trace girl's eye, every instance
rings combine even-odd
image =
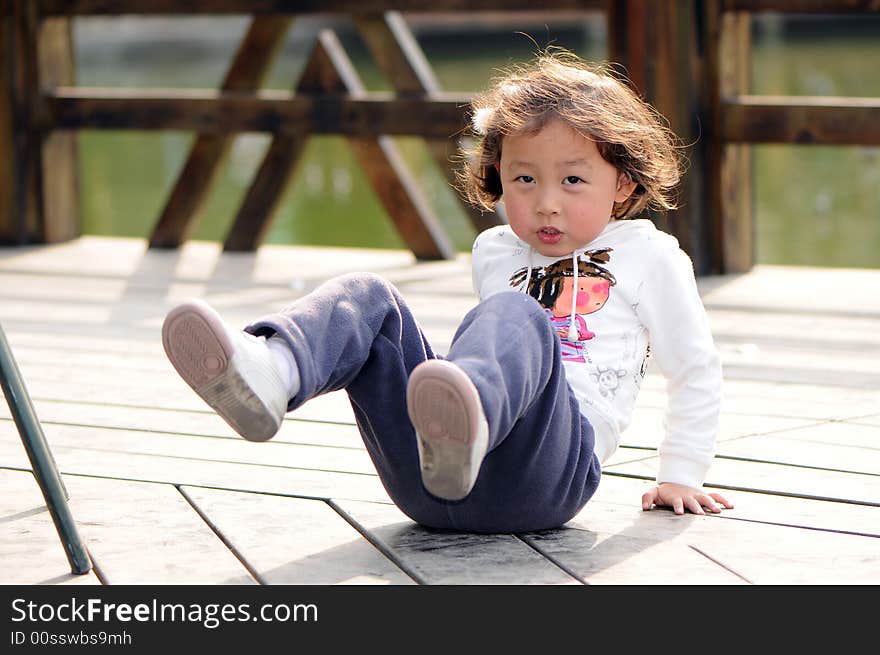
[[[516,180],[524,182],[529,184],[533,182],[534,182],[534,178],[528,175],[521,175],[516,178]]]
[[[563,184],[577,184],[583,181],[580,177],[572,175],[568,176],[564,179]]]

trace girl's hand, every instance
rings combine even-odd
[[[715,504],[720,503],[725,509],[732,509],[733,505],[726,500],[723,496],[717,493],[707,493],[701,489],[696,489],[673,483],[662,483],[645,493],[642,497],[642,506],[645,511],[650,510],[653,505],[662,506],[671,506],[676,514],[683,515],[686,509],[693,513],[702,515],[706,513],[703,508],[707,509],[713,513],[720,513],[722,508]]]

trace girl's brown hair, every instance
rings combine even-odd
[[[682,162],[677,141],[666,121],[654,108],[639,98],[633,90],[607,66],[590,66],[568,51],[544,51],[531,64],[511,69],[487,90],[474,96],[471,102],[473,131],[477,139],[474,149],[464,151],[466,164],[459,174],[459,188],[466,199],[481,209],[492,210],[503,194],[502,184],[496,165],[500,163],[504,137],[513,134],[529,134],[539,132],[552,118],[558,118],[596,143],[603,158],[636,183],[636,188],[626,201],[614,205],[612,217],[618,219],[632,218],[647,207],[663,210],[676,208],[674,190],[681,176]]]

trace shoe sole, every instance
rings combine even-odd
[[[162,330],[163,345],[168,358],[182,379],[240,435],[251,441],[264,441],[275,435],[280,426],[273,417],[272,413],[254,393],[232,364],[235,351],[221,320],[212,310],[197,303],[185,303],[172,310],[166,317]]]
[[[447,500],[461,500],[469,494],[475,483],[486,448],[488,437],[478,393],[472,382],[463,371],[453,364],[442,360],[428,360],[414,369],[407,386],[407,405],[410,418],[416,430],[422,478],[425,488],[434,496]]]

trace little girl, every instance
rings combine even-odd
[[[391,499],[413,520],[426,526],[477,532],[523,532],[558,527],[576,515],[596,491],[602,463],[614,452],[630,418],[650,352],[668,383],[669,402],[656,486],[641,498],[644,510],[655,504],[700,514],[732,506],[719,494],[703,492],[702,485],[713,456],[720,408],[721,369],[695,282],[692,263],[674,238],[657,230],[649,219],[634,219],[645,207],[672,208],[671,192],[679,180],[679,162],[673,137],[655,112],[615,77],[566,54],[542,54],[531,65],[514,70],[472,101],[476,142],[461,183],[467,199],[489,210],[503,200],[509,223],[479,234],[473,246],[473,281],[480,302],[464,318],[444,359],[434,353],[397,289],[375,274],[355,274],[334,278],[279,312],[256,321],[241,331],[230,328],[206,303],[194,301],[175,307],[163,325],[164,348],[181,377],[243,437],[260,442],[275,435],[285,414],[321,393],[346,389],[367,450]],[[560,317],[560,291],[549,308],[541,304],[542,281],[556,271],[569,279],[567,329],[555,328],[545,309]],[[579,311],[590,312],[587,335]],[[580,356],[563,358],[574,349]]]

